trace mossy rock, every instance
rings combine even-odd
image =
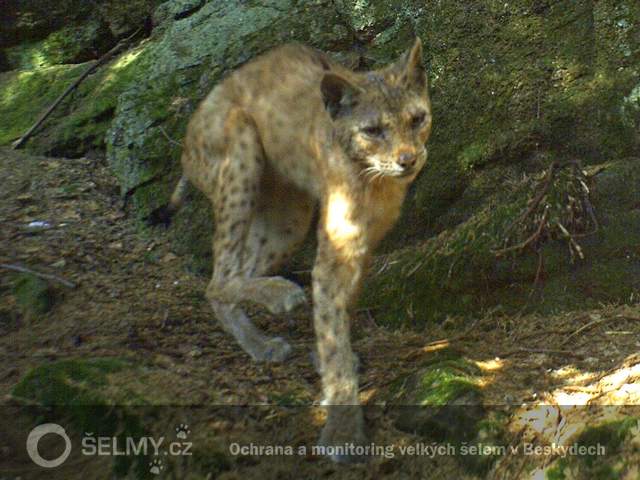
[[[478,383],[480,372],[477,366],[454,352],[445,351],[437,353],[415,369],[415,373],[397,379],[392,385],[389,392],[389,403],[398,406],[399,415],[395,424],[401,429],[424,435],[428,435],[439,441],[449,438],[455,438],[466,441],[471,433],[467,425],[472,418],[474,423],[485,415],[481,403],[481,395]],[[464,421],[451,423],[452,418],[456,417],[456,411]]]
[[[41,53],[51,53],[50,59],[54,64],[75,62],[98,57],[113,45],[114,40],[145,26],[155,8],[163,0],[102,0],[95,5],[82,0],[61,0],[54,2],[44,2],[40,0],[8,0],[3,3],[2,27],[0,31],[0,49],[12,50],[14,46],[24,44],[32,46],[39,45]],[[92,56],[81,60],[74,54],[82,51]],[[24,62],[12,63],[11,68],[23,68]]]
[[[421,326],[431,321],[439,321],[450,315],[468,317],[496,307],[508,313],[526,308],[532,311],[547,313],[596,306],[601,302],[614,303],[630,303],[640,287],[640,258],[635,247],[640,241],[640,161],[634,156],[601,165],[602,170],[587,180],[591,185],[590,197],[598,223],[597,232],[594,224],[584,228],[585,237],[578,236],[584,258],[572,257],[567,240],[560,234],[546,238],[538,250],[544,262],[536,285],[535,281],[539,271],[539,257],[525,250],[516,255],[497,256],[508,229],[527,209],[528,202],[542,182],[514,183],[507,168],[501,177],[498,170],[488,170],[474,179],[476,187],[467,191],[460,201],[459,213],[455,214],[456,204],[448,211],[459,223],[420,245],[393,253],[380,259],[388,268],[370,278],[362,300],[363,305],[378,308],[378,320],[387,325]],[[563,222],[567,212],[565,206],[577,181],[560,176],[559,183],[549,192],[550,218]],[[489,187],[482,186],[492,183],[503,188]],[[481,180],[484,175],[492,181],[486,183]],[[521,238],[532,234],[530,229]]]
[[[30,405],[47,407],[44,412],[36,411],[45,416],[39,420],[59,421],[63,418],[79,432],[90,432],[95,435],[117,437],[123,445],[126,438],[138,438],[145,434],[139,413],[121,406],[115,410],[114,405],[121,404],[122,399],[110,397],[107,391],[109,387],[109,375],[131,367],[130,362],[120,359],[98,358],[86,360],[82,359],[61,360],[37,367],[28,372],[12,390],[12,395],[20,399],[27,400]],[[148,468],[148,460],[146,456],[114,456],[113,471],[115,475],[121,477],[132,471],[136,472],[137,478],[147,478]]]
[[[550,480],[592,479],[613,480],[624,478],[637,478],[637,467],[640,461],[640,418],[630,416],[621,420],[611,421],[596,425],[589,426],[578,435],[574,443],[577,453],[556,460],[547,467],[545,479]]]
[[[80,156],[90,150],[105,149],[105,136],[113,118],[118,96],[144,69],[144,53],[142,47],[130,51],[103,67],[80,84],[71,96],[64,100],[42,127],[37,135],[26,144],[34,152],[73,157]],[[7,120],[0,127],[0,145],[5,145],[20,137],[46,108],[88,68],[88,64],[60,65],[34,70],[22,70],[0,73],[0,115]]]
[[[27,41],[35,41],[43,39],[60,28],[90,17],[93,6],[82,0],[62,0],[55,2],[45,2],[38,0],[8,0],[3,3],[2,29],[0,29],[0,48],[14,45]]]
[[[637,66],[640,62],[640,6],[632,0],[617,1],[541,3],[537,1],[433,4],[409,0],[394,2],[377,0],[226,2],[185,1],[164,3],[153,13],[153,24],[147,18],[159,2],[151,0],[101,2],[97,13],[81,2],[67,0],[51,12],[51,28],[36,27],[48,11],[39,1],[23,2],[22,9],[34,12],[32,25],[9,22],[3,33],[43,31],[35,36],[23,35],[24,50],[48,39],[55,43],[66,39],[59,15],[68,7],[91,43],[95,25],[107,25],[114,39],[141,22],[153,30],[147,40],[91,76],[60,106],[27,147],[56,155],[79,156],[90,150],[105,150],[122,189],[140,218],[166,201],[177,175],[180,144],[189,117],[198,103],[224,75],[272,46],[294,39],[340,55],[356,53],[361,69],[383,65],[407,48],[416,34],[425,42],[425,62],[430,77],[435,128],[429,144],[430,161],[408,197],[400,225],[384,245],[390,251],[457,227],[486,206],[494,192],[477,188],[477,178],[488,178],[487,173],[503,168],[519,175],[544,168],[539,156],[577,157],[586,165],[637,155],[640,118]],[[0,128],[0,145],[19,137],[85,66],[64,66],[0,73],[0,116],[7,120]],[[209,248],[209,211],[191,210],[182,222],[197,225],[189,239],[170,233],[179,249],[198,255]],[[472,304],[476,292],[465,292]],[[493,188],[500,188],[499,177]],[[10,1],[11,12],[17,4]]]
[[[592,9],[585,2],[561,2],[551,5],[531,1],[515,2],[492,2],[470,5],[457,1],[434,8],[425,7],[421,14],[409,15],[409,21],[425,43],[425,61],[430,72],[434,117],[434,131],[429,143],[429,161],[405,207],[405,214],[401,227],[409,238],[436,234],[455,225],[446,218],[449,208],[461,198],[469,185],[486,167],[518,168],[522,173],[540,166],[536,159],[538,153],[550,152],[554,155],[575,155],[585,164],[632,155],[638,151],[638,114],[624,115],[624,107],[637,84],[637,65],[640,60],[640,38],[633,27],[640,19],[640,10],[635,2],[600,2]],[[404,238],[397,233],[396,247]]]
[[[389,400],[392,404],[407,405],[417,405],[431,407],[437,407],[451,405],[467,398],[475,403],[479,403],[479,389],[477,385],[481,372],[475,364],[463,358],[456,351],[447,350],[434,353],[429,359],[423,360],[415,373],[396,380],[390,389]]]
[[[64,90],[82,71],[82,66],[72,65],[74,66],[58,66],[37,70],[22,70],[0,73],[0,116],[4,119],[0,128],[0,145],[6,145],[18,138],[34,123],[40,113],[58,97]]]
[[[38,277],[28,274],[19,274],[16,278],[13,288],[13,292],[16,297],[17,303],[22,313],[28,317],[38,317],[48,312],[55,304],[56,296],[55,292],[48,282]]]
[[[436,352],[417,367],[416,372],[398,379],[391,385],[388,406],[395,417],[394,423],[398,429],[419,435],[428,441],[449,444],[460,454],[455,456],[469,471],[480,475],[486,473],[503,452],[506,419],[504,414],[498,411],[487,411],[482,403],[482,394],[479,385],[482,373],[478,367],[454,351],[448,349]]]
[[[83,360],[79,359],[59,361],[37,367],[30,371],[13,389],[13,394],[45,406],[66,405],[93,405],[107,402],[98,390],[108,384],[107,375],[120,371],[129,365],[127,361],[116,359],[99,359]]]
[[[14,70],[31,70],[63,64],[76,64],[85,62],[95,58],[102,52],[106,52],[114,44],[114,39],[103,24],[96,18],[77,25],[66,26],[53,32],[42,40],[24,43],[5,49],[8,65]]]

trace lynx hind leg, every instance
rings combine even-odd
[[[215,212],[215,229],[213,239],[213,251],[214,261],[212,278],[207,289],[206,295],[218,320],[226,331],[233,335],[244,351],[257,361],[283,361],[292,349],[281,337],[271,338],[267,336],[256,327],[237,304],[244,297],[242,292],[244,284],[255,269],[251,263],[255,261],[255,256],[246,250],[246,245],[251,223],[256,211],[260,180],[263,173],[263,160],[258,136],[252,121],[245,113],[236,110],[228,113],[225,129],[229,139],[225,155],[219,159],[217,166],[216,188],[210,196]]]
[[[265,306],[271,312],[275,314],[286,313],[306,302],[306,297],[302,288],[293,282],[280,277],[264,276],[276,272],[279,266],[289,258],[306,237],[313,214],[313,201],[304,193],[278,179],[273,172],[267,170],[261,184],[257,211],[252,222],[246,244],[246,249],[252,256],[249,263],[254,266],[250,281],[245,284],[245,294],[247,299]]]

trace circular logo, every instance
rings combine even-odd
[[[54,468],[60,466],[69,457],[71,450],[71,442],[63,427],[54,423],[47,423],[35,427],[29,434],[26,444],[27,452],[33,462],[42,467],[47,468]],[[61,437],[65,442],[65,450],[58,458],[50,460],[44,459],[39,453],[38,448],[38,444],[41,438],[48,434],[55,434]]]

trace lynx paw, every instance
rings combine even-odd
[[[366,462],[371,458],[363,453],[365,453],[364,449],[358,448],[367,444],[366,436],[364,433],[364,422],[361,407],[358,405],[328,405],[328,414],[327,421],[322,431],[320,438],[319,443],[324,449],[326,455],[334,462],[349,464]]]
[[[278,314],[287,313],[306,302],[306,295],[301,287],[290,281],[280,277],[272,277],[264,280],[260,288],[260,297],[262,297],[259,302],[263,305],[273,314]]]

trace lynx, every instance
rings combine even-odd
[[[363,417],[359,404],[356,365],[350,343],[349,311],[356,298],[372,251],[397,219],[408,187],[427,161],[426,143],[431,131],[431,111],[426,74],[422,62],[422,42],[417,38],[412,48],[393,63],[381,69],[367,72],[353,72],[315,49],[295,44],[281,46],[240,67],[212,90],[190,119],[181,161],[184,172],[167,207],[155,218],[166,219],[181,205],[189,181],[211,200],[214,213],[213,274],[205,294],[220,324],[255,361],[282,362],[292,350],[283,337],[270,338],[253,325],[238,304],[247,301],[262,305],[275,314],[287,313],[305,301],[305,293],[298,285],[279,276],[271,276],[305,238],[316,208],[320,208],[317,229],[317,255],[312,273],[315,334],[317,338],[317,355],[328,417],[319,442],[328,446],[364,442]],[[361,460],[349,454],[331,456],[336,461]]]

